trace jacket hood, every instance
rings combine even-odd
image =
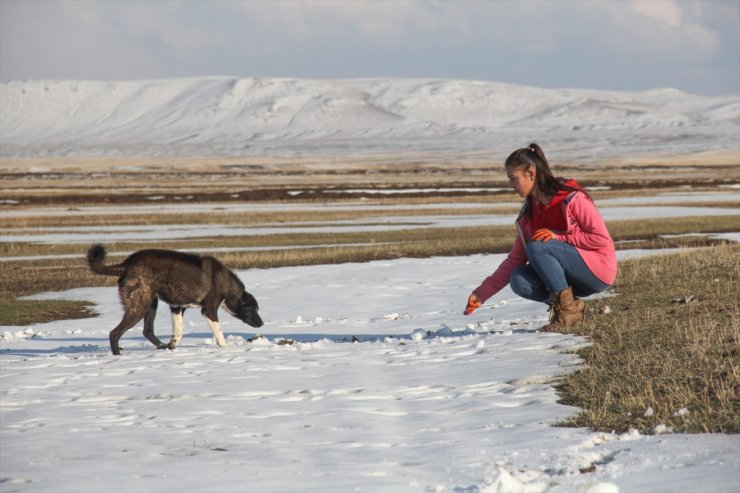
[[[582,187],[578,184],[576,180],[569,179],[563,182],[563,187],[555,194],[547,205],[548,209],[549,208],[556,206],[563,202],[565,199],[576,191],[582,190]],[[532,197],[531,200],[535,200]]]
[[[560,189],[556,195],[556,197],[562,196],[567,196],[576,191],[583,191],[583,189],[577,181],[573,179],[568,179],[563,182],[563,188]]]

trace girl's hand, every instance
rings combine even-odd
[[[555,238],[555,234],[551,231],[545,228],[541,228],[534,232],[531,239],[537,241],[547,242]]]
[[[471,294],[468,299],[467,306],[464,312],[464,315],[469,315],[479,308],[482,304],[475,294]]]

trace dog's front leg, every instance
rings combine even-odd
[[[223,347],[227,346],[220,324],[218,320],[212,320],[206,316],[207,322],[214,336],[215,341],[219,347]]]
[[[179,307],[171,306],[172,328],[172,336],[170,341],[166,347],[169,349],[173,350],[181,340],[183,333],[183,321],[184,307]]]
[[[218,318],[217,310],[223,300],[219,301],[213,298],[205,300],[202,306],[201,313],[205,317],[212,332],[215,340],[219,347],[223,347],[227,346]]]

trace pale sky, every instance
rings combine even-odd
[[[740,0],[502,0],[474,1],[394,0],[289,1],[109,0],[0,0],[0,79],[79,79],[102,80],[146,79],[200,76],[275,77],[334,79],[387,77],[483,80],[550,88],[585,88],[615,90],[641,90],[669,87],[704,95],[740,95]]]

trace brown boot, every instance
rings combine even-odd
[[[547,332],[561,332],[565,329],[574,326],[583,321],[585,314],[585,303],[573,296],[572,289],[573,288],[569,287],[561,292],[550,293],[550,298],[548,302],[550,314],[549,323],[541,328],[540,330]]]

